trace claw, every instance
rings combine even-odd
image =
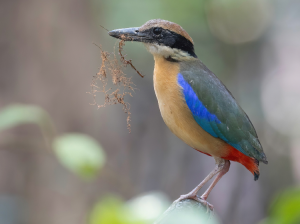
[[[209,210],[214,211],[214,206],[206,201],[204,202],[206,202],[207,212],[208,214]]]
[[[214,206],[209,203],[206,201],[206,196],[204,199],[203,195],[201,198],[200,196],[201,200],[205,201],[207,208],[209,208],[212,212],[214,210]]]

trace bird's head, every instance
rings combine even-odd
[[[109,32],[110,36],[127,41],[135,41],[144,43],[149,52],[156,56],[160,56],[165,58],[171,61],[180,61],[192,59],[197,57],[194,51],[194,47],[192,38],[188,34],[182,27],[175,23],[164,20],[159,19],[155,19],[147,22],[140,27],[126,28],[113,30]]]

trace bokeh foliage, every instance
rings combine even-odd
[[[292,188],[286,190],[275,197],[270,207],[269,216],[266,220],[260,223],[263,224],[299,224],[300,222],[300,188]]]
[[[169,212],[170,207],[163,216],[163,213],[168,207],[170,203],[163,194],[155,192],[150,193],[138,196],[126,202],[113,195],[106,196],[99,202],[94,207],[90,215],[89,224],[105,224],[103,223],[115,224],[178,224],[186,223],[193,224],[218,224],[216,217],[212,216],[201,208],[190,208],[188,205],[184,208],[180,208],[174,212]],[[161,214],[162,216],[158,218]]]
[[[103,150],[97,141],[87,135],[76,133],[69,133],[58,137],[54,139],[53,144],[53,148],[57,157],[63,165],[72,171],[78,174],[84,178],[90,178],[94,177],[103,166],[105,161],[105,155]]]
[[[32,105],[18,104],[13,104],[3,108],[0,112],[0,130],[8,129],[20,125],[31,123],[38,125],[42,131],[47,142],[50,142],[54,153],[59,161],[69,170],[84,179],[90,179],[96,176],[104,165],[106,157],[104,151],[98,142],[90,136],[79,133],[66,133],[57,137],[53,127],[53,123],[47,112],[40,107]],[[151,224],[168,208],[169,202],[164,194],[154,192],[138,196],[126,202],[114,195],[110,195],[105,197],[94,206],[89,217],[89,224]],[[177,221],[184,220],[189,220],[189,223],[202,223],[203,219],[206,215],[200,211],[196,211],[195,213],[182,216],[176,218]],[[44,130],[52,130],[48,132]],[[201,213],[195,215],[197,212]],[[213,223],[217,223],[215,220]]]
[[[68,133],[60,136],[56,136],[52,121],[47,112],[40,107],[34,105],[18,104],[13,104],[3,108],[0,112],[0,131],[20,125],[31,123],[38,125],[42,131],[46,144],[51,144],[48,146],[52,147],[54,153],[62,164],[72,172],[84,178],[92,178],[96,176],[105,163],[105,152],[97,141],[88,135],[77,133]]]

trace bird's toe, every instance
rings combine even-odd
[[[214,206],[208,202],[205,200],[207,199],[205,199],[201,197],[202,198],[199,198],[202,204],[204,204],[207,208],[207,213],[209,209],[212,211],[214,210]]]
[[[176,203],[177,203],[181,201],[186,199],[190,199],[198,201],[198,199],[197,195],[191,194],[187,194],[185,195],[181,195],[178,199],[173,202]]]
[[[188,194],[184,195],[181,195],[178,199],[173,202],[173,203],[177,203],[183,200],[187,199],[191,199],[196,201],[202,204],[207,207],[207,213],[210,209],[212,211],[214,210],[214,206],[209,203],[204,199],[199,197],[199,196],[192,194]]]

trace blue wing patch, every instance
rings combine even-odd
[[[178,82],[181,87],[188,107],[192,113],[193,116],[197,123],[207,132],[211,135],[219,138],[226,142],[243,153],[245,153],[245,152],[241,147],[239,144],[233,143],[228,141],[225,137],[220,130],[218,126],[221,125],[226,127],[226,125],[221,122],[217,117],[215,114],[209,112],[205,106],[199,99],[194,91],[187,81],[183,78],[182,74],[178,73]],[[227,129],[229,131],[228,126]]]
[[[183,94],[185,98],[187,104],[193,116],[196,121],[204,130],[210,134],[215,137],[219,137],[221,133],[219,131],[216,125],[221,123],[221,121],[217,118],[215,114],[210,113],[207,109],[198,98],[196,94],[188,82],[185,81],[182,75],[179,72],[178,77],[178,81],[179,85],[183,88]]]

